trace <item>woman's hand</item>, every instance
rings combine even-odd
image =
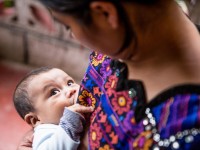
[[[18,146],[17,150],[32,150],[33,134],[33,130],[31,130],[27,132],[20,142]],[[74,105],[68,107],[68,109],[74,112],[76,112],[82,114],[86,113],[90,113],[94,111],[94,108],[92,106],[88,107],[78,104],[74,104]]]
[[[33,135],[33,130],[31,130],[27,132],[20,142],[18,146],[17,150],[32,150]]]

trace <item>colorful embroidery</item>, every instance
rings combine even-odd
[[[148,137],[151,137],[152,133],[149,131],[143,131],[145,132],[141,132],[139,136],[137,137],[133,143],[133,147],[134,149],[149,150],[153,142],[153,140]]]
[[[129,112],[130,110],[131,105],[132,103],[132,99],[129,98],[127,94],[127,92],[118,92],[117,94],[116,92],[116,97],[114,97],[111,101],[111,102],[113,106],[114,111],[115,111],[120,115],[121,115],[125,112]]]
[[[104,144],[104,146],[99,148],[99,150],[115,150],[111,148],[110,147],[107,143],[105,146]]]
[[[81,105],[88,106],[93,106],[94,108],[96,101],[96,100],[93,96],[92,94],[85,90],[83,90],[79,96],[79,102]]]
[[[127,73],[128,71],[126,65],[116,60],[112,60],[107,56],[93,52],[90,57],[91,62],[85,75],[81,85],[79,100],[79,103],[86,106],[90,105],[95,106],[95,110],[90,116],[89,141],[89,150],[100,149],[100,150],[113,149],[122,149],[131,150],[135,149],[146,150],[154,148],[171,148],[188,150],[197,147],[198,143],[200,143],[200,120],[200,85],[185,85],[167,90],[158,96],[149,104],[146,103],[145,96],[146,95],[141,82],[134,80],[127,80]],[[152,113],[146,113],[145,108],[150,107]],[[177,141],[169,141],[173,139]]]
[[[100,70],[101,75],[102,73],[103,78],[107,78],[106,77],[111,75],[112,71],[110,67],[110,60],[105,60],[102,64],[102,68]]]
[[[92,149],[96,149],[100,147],[100,141],[102,137],[101,129],[100,128],[97,123],[94,123],[93,126],[90,127],[89,136],[91,141],[90,141]]]
[[[90,57],[92,58],[92,65],[96,66],[95,67],[102,63],[104,60],[106,56],[106,55],[95,53],[94,57]]]

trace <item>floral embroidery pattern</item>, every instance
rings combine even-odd
[[[107,93],[109,97],[114,94],[116,93],[114,89],[116,89],[117,85],[118,79],[116,76],[112,75],[110,75],[109,79],[108,77],[108,82],[106,82],[105,87],[107,89],[106,93]]]
[[[124,120],[123,119],[124,130],[128,132],[133,136],[135,136],[139,134],[143,131],[142,122],[141,123],[137,125],[136,120],[135,122],[134,112],[131,110],[130,109],[126,116]]]
[[[91,115],[90,118],[91,125],[92,124],[97,116],[97,114],[100,110],[101,112],[101,107],[97,107]]]
[[[110,133],[112,129],[112,126],[110,124],[106,123],[105,124],[105,131],[108,133]]]
[[[115,75],[111,75],[108,79],[108,81],[105,85],[106,90],[107,89],[110,88],[115,89],[117,86],[118,79]]]
[[[114,149],[110,148],[111,147],[107,144],[105,145],[104,146],[99,148],[99,150],[112,150]]]
[[[111,139],[111,143],[113,144],[117,144],[118,142],[118,136],[113,130],[109,135]]]
[[[89,150],[97,149],[104,150],[110,149],[147,150],[151,149],[154,144],[153,137],[151,131],[145,129],[144,125],[145,121],[140,113],[137,115],[136,109],[145,104],[145,90],[144,90],[141,82],[126,79],[127,75],[128,69],[124,63],[116,60],[112,60],[108,57],[104,55],[93,52],[90,56],[90,64],[81,86],[79,99],[81,104],[87,105],[95,105],[95,111],[90,116],[90,128],[88,137],[89,139]],[[172,94],[174,100],[169,103],[165,96],[169,94],[170,90],[163,96],[159,96],[159,100],[163,100],[163,102],[153,107],[152,112],[155,116],[155,118],[159,124],[157,124],[161,136],[166,138],[181,130],[179,129],[185,121],[183,120],[187,119],[187,125],[195,126],[189,123],[194,123],[199,125],[199,119],[193,120],[195,118],[199,118],[199,114],[200,110],[198,106],[200,100],[198,87],[194,86],[189,93],[185,94],[183,89],[187,87],[177,89],[176,93]],[[193,142],[199,144],[200,134],[198,138],[194,138],[192,144],[186,144],[187,148],[181,146],[180,149],[192,149],[194,145]],[[137,97],[131,97],[131,89],[135,89]],[[178,123],[177,119],[182,119]],[[197,106],[195,110],[193,106]],[[179,110],[183,108],[183,112]],[[189,114],[185,112],[192,112]],[[139,116],[137,119],[135,115]],[[141,121],[138,120],[140,117]],[[112,64],[108,63],[112,62]]]
[[[117,92],[119,93],[115,93],[118,95],[114,98],[113,98],[111,102],[113,106],[113,109],[120,115],[121,115],[125,112],[128,112],[130,109],[130,107],[132,103],[132,99],[131,99],[127,96],[126,92]]]
[[[145,131],[141,133],[138,137],[139,138],[135,138],[137,139],[133,142],[133,148],[139,149],[137,148],[144,150],[149,150],[153,142],[153,139],[147,138],[150,137],[152,135],[151,131]]]
[[[111,75],[112,71],[110,67],[110,60],[105,60],[102,64],[102,68],[100,70],[101,75],[102,73],[103,78],[107,78],[106,77]]]
[[[85,90],[83,90],[79,96],[79,102],[81,105],[88,106],[93,106],[94,107],[96,103],[96,99],[94,98],[92,94]]]
[[[104,60],[106,56],[106,55],[95,53],[95,55],[96,56],[92,57],[92,63],[95,67],[102,63]]]
[[[93,91],[94,95],[96,95],[100,97],[101,96],[101,92],[99,88],[100,87],[93,87]]]
[[[102,137],[102,134],[100,128],[97,123],[94,123],[93,126],[91,126],[89,133],[89,135],[91,142],[90,142],[93,149],[99,148],[100,146],[100,141]]]

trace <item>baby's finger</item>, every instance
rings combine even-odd
[[[94,111],[94,108],[91,106],[87,107],[79,104],[75,104],[73,108],[74,111],[80,113],[89,113]]]

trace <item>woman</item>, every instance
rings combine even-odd
[[[79,103],[86,105],[93,105],[96,109],[90,118],[91,121],[88,134],[88,148],[93,149],[196,149],[200,139],[200,109],[199,105],[200,101],[200,65],[200,38],[197,29],[179,7],[174,0],[112,0],[108,1],[84,0],[39,0],[51,9],[53,16],[70,30],[74,37],[84,45],[94,50],[90,57],[90,64],[83,80],[79,99]]]

